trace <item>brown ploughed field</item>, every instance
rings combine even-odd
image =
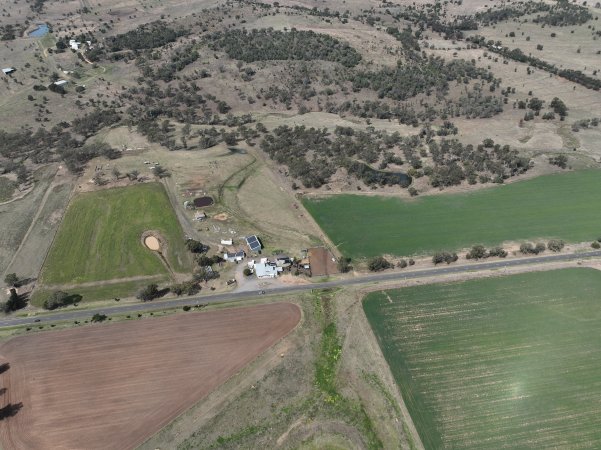
[[[14,338],[0,346],[0,364],[5,370],[0,375],[0,387],[7,388],[0,400],[2,406],[23,404],[21,408],[0,422],[0,444],[5,449],[129,449],[141,443],[233,375],[258,355],[287,334],[299,323],[301,316],[299,307],[288,302],[198,313],[193,312],[162,318],[81,327],[62,331],[39,333]]]
[[[315,247],[308,250],[312,276],[325,276],[338,273],[337,263],[332,260],[333,256],[331,252],[324,247]]]

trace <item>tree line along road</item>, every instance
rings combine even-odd
[[[300,285],[278,287],[266,290],[264,295],[278,295],[317,289],[322,289],[367,284],[390,281],[431,278],[434,283],[437,277],[452,274],[467,273],[478,270],[488,270],[548,263],[573,261],[588,258],[594,258],[601,257],[601,250],[577,253],[555,254],[523,258],[512,260],[499,260],[491,262],[476,262],[465,264],[402,272],[392,272],[364,275],[353,278],[344,279]],[[256,291],[245,291],[208,295],[200,295],[183,298],[144,303],[129,304],[100,308],[76,310],[68,310],[28,317],[6,317],[0,320],[0,328],[76,320],[86,320],[96,313],[109,315],[116,314],[139,313],[219,302],[227,302],[257,297],[260,293]]]

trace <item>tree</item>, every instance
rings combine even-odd
[[[381,256],[376,256],[378,257],[371,258],[368,262],[368,267],[371,272],[380,271],[393,267],[393,266],[388,260]]]
[[[94,322],[102,322],[108,318],[105,314],[104,314],[97,313],[93,315],[91,321]]]
[[[547,248],[552,251],[555,252],[559,252],[564,248],[565,244],[563,240],[557,240],[553,239],[555,240],[550,240],[547,244]]]
[[[243,275],[246,276],[250,276],[252,273],[251,269],[247,267],[243,270]]]
[[[593,241],[595,242],[592,242],[591,246],[593,249],[597,249],[601,248],[601,243],[597,241]]]
[[[476,245],[472,247],[472,248],[466,255],[466,259],[483,259],[488,257],[488,253],[486,249],[483,245]]]
[[[17,273],[10,273],[5,276],[4,281],[8,286],[17,286],[19,279],[16,274]]]
[[[117,167],[114,167],[112,170],[112,174],[115,180],[118,180],[120,178],[121,174],[121,173]]]
[[[406,268],[408,265],[407,261],[405,259],[401,259],[398,264],[398,267],[402,268]]]
[[[1,308],[4,313],[8,313],[23,308],[26,304],[24,298],[18,294],[14,288],[11,288],[9,298],[6,302],[1,305]]]
[[[44,302],[43,306],[45,309],[52,310],[65,306],[70,303],[70,296],[66,292],[58,290],[60,291],[54,291]]]
[[[348,257],[343,257],[345,256],[338,258],[337,264],[337,268],[340,273],[345,273],[349,272],[352,268],[350,264],[352,258]]]
[[[456,253],[453,253],[444,251],[442,252],[438,252],[433,255],[432,262],[436,265],[444,262],[448,264],[449,264],[458,260],[458,257]]]
[[[203,244],[199,241],[193,239],[189,239],[186,241],[186,245],[189,251],[193,253],[206,253],[209,249],[209,247]]]
[[[158,297],[159,295],[158,285],[154,283],[153,283],[151,284],[150,284],[144,288],[137,294],[137,298],[145,302],[150,301]]]
[[[139,171],[134,169],[126,174],[126,175],[130,180],[131,181],[136,181],[139,175]]]
[[[172,175],[167,170],[161,166],[155,166],[152,170],[154,176],[161,179],[164,178],[170,177]]]

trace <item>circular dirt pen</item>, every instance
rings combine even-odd
[[[214,201],[213,201],[212,197],[204,196],[206,197],[201,197],[193,199],[193,203],[195,207],[204,207],[213,205]]]
[[[141,239],[141,243],[147,248],[153,251],[160,253],[164,251],[166,247],[166,243],[158,231],[153,231],[149,230],[142,233]]]
[[[159,251],[160,249],[160,245],[159,241],[155,236],[151,235],[149,235],[144,239],[144,243],[150,250],[155,251]]]

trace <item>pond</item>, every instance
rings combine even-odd
[[[49,31],[49,26],[46,24],[39,24],[36,29],[28,33],[29,38],[30,37],[34,37],[35,38],[42,37],[48,33]]]

